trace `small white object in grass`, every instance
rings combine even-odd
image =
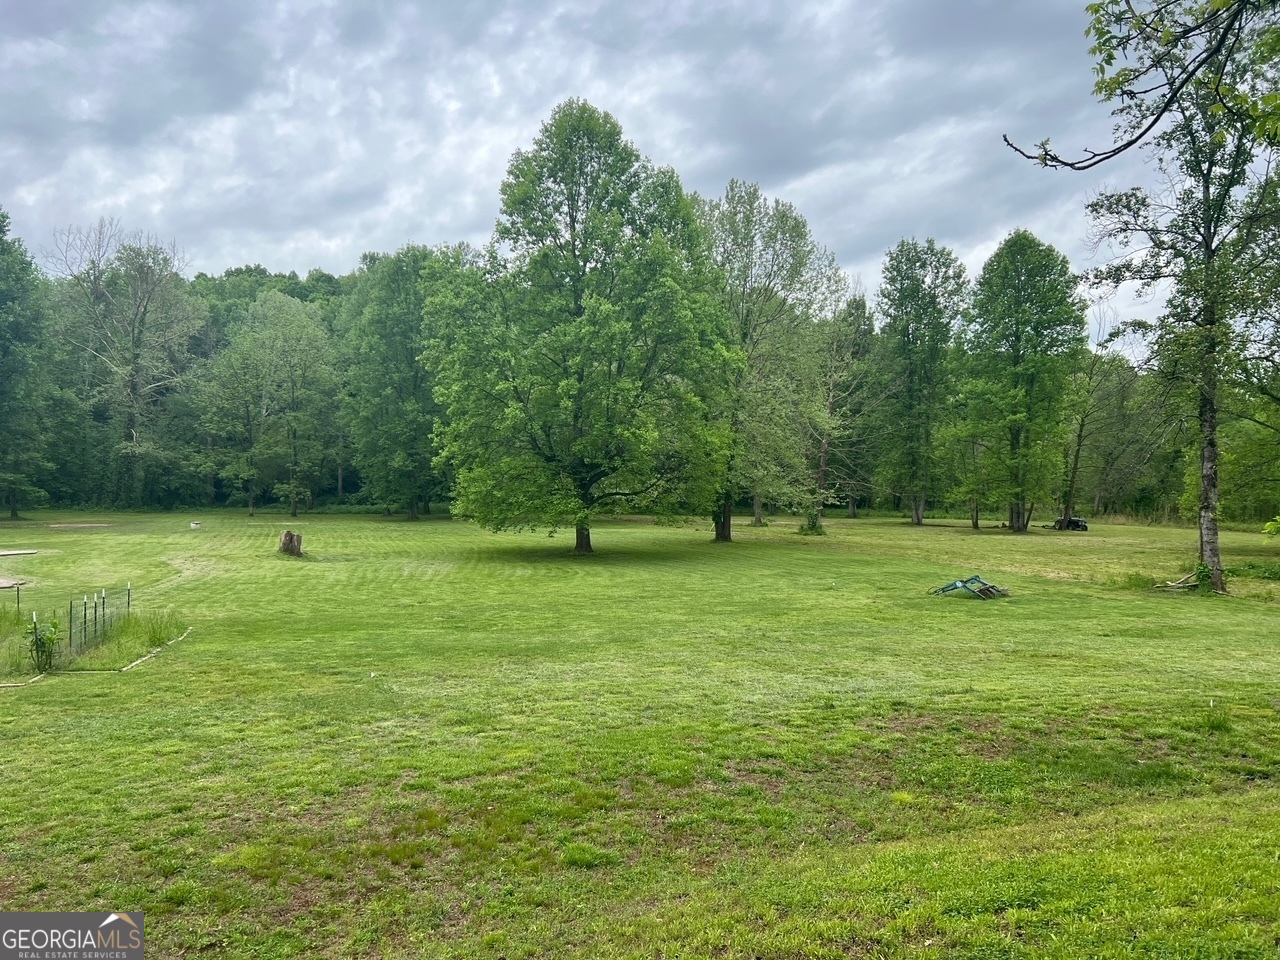
[[[375,671],[370,673],[370,678],[374,678],[376,675]]]
[[[190,522],[190,529],[195,530],[201,529],[201,522],[197,521]]]

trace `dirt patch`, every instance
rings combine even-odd
[[[780,798],[786,785],[786,779],[783,773],[747,765],[741,762],[732,760],[725,764],[725,770],[733,779],[733,783],[744,783],[759,788],[771,799],[776,801]]]
[[[108,523],[62,523],[58,524],[50,524],[49,529],[63,529],[68,530],[105,528],[112,525]]]

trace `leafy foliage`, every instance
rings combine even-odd
[[[965,434],[981,449],[990,495],[1009,504],[1009,528],[1019,533],[1027,530],[1035,503],[1046,503],[1060,474],[1061,449],[1065,440],[1065,408],[1070,375],[1085,345],[1084,301],[1077,292],[1077,281],[1065,256],[1023,229],[1005,239],[985,264],[976,285],[972,312],[964,325],[964,362]]]
[[[506,259],[494,247],[484,256],[463,248],[448,251],[426,269],[428,357],[449,417],[442,433],[442,460],[456,469],[455,510],[494,528],[575,525],[579,551],[590,552],[589,528],[592,515],[626,509],[668,510],[698,504],[710,487],[719,445],[708,418],[707,401],[724,358],[723,331],[713,304],[699,225],[675,174],[644,161],[613,118],[580,101],[567,101],[555,109],[530,150],[515,153],[502,186],[502,214],[494,237],[511,251]]]
[[[37,673],[43,674],[52,670],[55,664],[58,647],[58,624],[56,620],[41,622],[33,617],[30,629],[30,638],[28,646],[28,653],[33,666]]]
[[[202,426],[219,442],[212,457],[219,474],[241,494],[252,512],[261,494],[268,489],[296,513],[299,503],[309,501],[333,437],[333,397],[336,386],[331,362],[329,338],[315,307],[270,289],[258,295],[244,324],[233,331],[229,343],[209,368],[201,386]]]
[[[887,254],[875,308],[883,321],[881,331],[881,362],[897,388],[884,411],[894,426],[898,441],[888,450],[885,465],[891,485],[910,505],[913,523],[921,524],[940,458],[938,428],[950,390],[948,352],[968,302],[969,292],[964,268],[954,253],[930,238],[923,243],[905,239]]]
[[[1117,128],[1116,142],[1108,149],[1085,151],[1083,156],[1072,160],[1054,151],[1048,138],[1030,153],[1005,140],[1016,152],[1045,166],[1087,171],[1143,143],[1160,131],[1162,124],[1190,102],[1208,100],[1214,110],[1246,121],[1259,137],[1273,141],[1280,137],[1280,95],[1276,92],[1271,70],[1280,60],[1280,3],[1272,0],[1100,0],[1087,5],[1092,54],[1096,57],[1094,93],[1104,102],[1117,102],[1129,121]]]
[[[17,518],[20,505],[45,499],[38,483],[42,471],[51,465],[47,455],[47,431],[42,429],[41,414],[47,409],[53,385],[40,347],[47,334],[47,316],[43,306],[39,273],[20,240],[9,237],[9,215],[0,207],[0,501],[8,507],[10,518]]]
[[[412,520],[448,487],[432,467],[434,452],[432,434],[441,414],[432,394],[433,382],[421,358],[426,345],[423,330],[424,290],[421,279],[425,265],[440,254],[425,247],[408,246],[387,257],[369,257],[344,305],[342,351],[346,373],[341,419],[352,440],[352,459],[363,481],[368,500],[407,508]]]
[[[733,505],[745,496],[791,507],[811,504],[815,495],[807,440],[819,411],[821,341],[818,326],[832,322],[850,298],[849,282],[832,254],[815,243],[806,220],[791,204],[765,197],[758,185],[732,180],[723,196],[701,205],[713,259],[723,278],[722,300],[728,315],[732,354],[726,365],[726,383],[715,417],[728,434],[724,480],[715,509],[716,540],[730,540]]]

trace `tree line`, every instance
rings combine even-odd
[[[736,179],[715,199],[686,192],[675,171],[644,159],[611,115],[575,99],[557,106],[530,148],[515,152],[500,188],[501,213],[490,245],[415,246],[364,256],[348,275],[275,273],[255,264],[188,279],[179,249],[107,221],[61,232],[39,265],[0,213],[0,492],[12,517],[33,505],[151,508],[286,505],[292,513],[328,503],[366,504],[416,517],[440,503],[491,528],[573,527],[578,551],[590,552],[592,518],[622,512],[708,516],[720,541],[732,540],[735,512],[763,524],[766,511],[794,511],[807,532],[820,533],[826,511],[896,510],[920,524],[929,512],[950,511],[1020,530],[1078,512],[1259,520],[1280,514],[1280,383],[1273,307],[1274,189],[1252,126],[1204,103],[1157,145],[1168,194],[1127,191],[1099,196],[1089,208],[1098,232],[1134,252],[1083,278],[1057,249],[1025,230],[1014,230],[971,279],[955,253],[931,239],[904,239],[886,254],[879,289],[869,293],[843,271],[794,206]],[[1163,315],[1120,332],[1145,341],[1136,362],[1112,339],[1089,335],[1087,290],[1130,280],[1174,285]],[[1214,488],[1206,493],[1206,443],[1212,440]]]

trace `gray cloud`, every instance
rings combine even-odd
[[[1051,134],[1063,146],[1105,143],[1110,129],[1105,108],[1093,103],[1082,0],[1014,4],[992,0],[850,0],[623,3],[584,0],[469,3],[332,0],[119,3],[108,7],[77,0],[31,4],[0,0],[6,29],[0,45],[0,200],[32,248],[46,244],[55,228],[105,215],[179,241],[197,269],[213,271],[251,261],[276,269],[349,271],[363,250],[487,237],[497,214],[498,186],[512,151],[529,143],[555,102],[579,95],[614,113],[644,153],[679,170],[689,188],[714,195],[732,176],[756,181],[806,212],[817,236],[873,288],[883,252],[904,235],[933,236],[955,247],[973,269],[1014,226],[1033,229],[1080,262],[1085,255],[1083,199],[1107,177],[1124,184],[1146,172],[1132,161],[1097,175],[1052,174],[1019,159],[999,141],[1005,131],[1027,144]]]

